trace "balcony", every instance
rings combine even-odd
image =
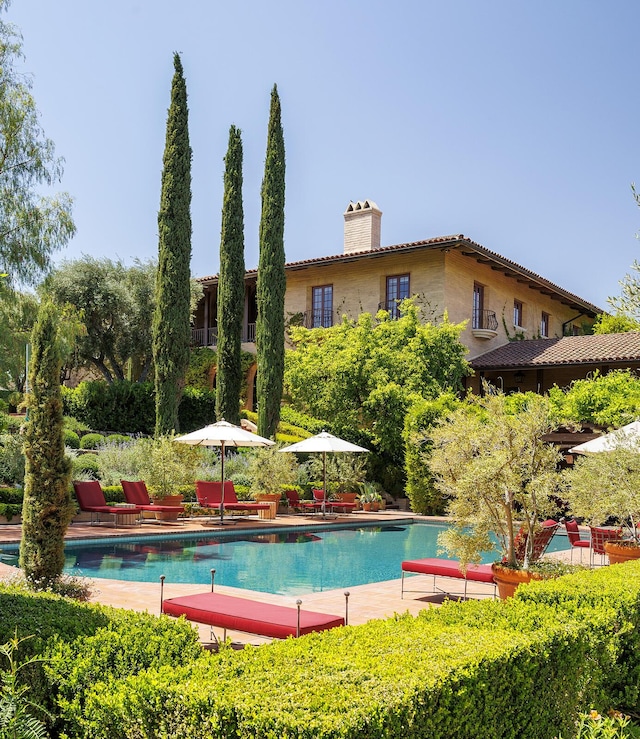
[[[327,328],[333,326],[333,313],[332,309],[322,309],[318,310],[313,310],[305,312],[303,318],[303,324],[305,328]]]
[[[198,347],[208,346],[213,347],[217,346],[218,330],[216,326],[207,328],[192,328],[191,333],[191,345]],[[243,328],[242,343],[255,343],[256,323],[249,323]]]
[[[472,314],[472,333],[475,338],[486,339],[491,339],[497,336],[498,323],[495,312],[490,310],[473,309]]]

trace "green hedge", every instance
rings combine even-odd
[[[22,488],[8,488],[0,487],[0,503],[17,504],[21,506],[23,501],[24,492]]]
[[[80,448],[83,450],[96,450],[99,446],[103,444],[105,440],[105,436],[97,433],[86,433],[80,440]]]
[[[7,522],[11,522],[13,518],[21,515],[22,511],[22,504],[4,503],[0,503],[0,516],[4,516],[7,520]]]
[[[635,702],[640,658],[638,631],[640,616],[640,563],[605,568],[535,585],[508,602],[481,601],[445,604],[442,608],[422,612],[417,619],[407,615],[238,651],[225,650],[219,655],[205,655],[187,664],[166,666],[127,676],[125,669],[80,688],[79,706],[69,705],[66,717],[78,735],[114,739],[129,737],[243,737],[349,738],[500,739],[508,737],[523,739],[572,735],[576,713],[597,706],[618,705],[621,694]]]

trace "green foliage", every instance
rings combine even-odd
[[[0,483],[7,485],[21,485],[24,483],[25,471],[25,458],[23,450],[22,438],[18,435],[12,434],[0,434]]]
[[[11,522],[14,517],[19,517],[22,512],[22,504],[4,503],[0,503],[0,516],[4,516],[6,518],[7,522]]]
[[[446,501],[436,487],[434,477],[429,467],[432,443],[429,437],[430,430],[442,419],[456,409],[459,405],[457,398],[451,393],[445,393],[434,400],[419,399],[411,405],[405,417],[403,437],[406,451],[405,456],[406,490],[413,512],[425,515],[441,515],[445,512]]]
[[[71,198],[65,192],[51,197],[42,196],[43,189],[61,179],[63,173],[62,160],[56,157],[53,141],[45,137],[36,105],[31,93],[32,78],[24,73],[21,34],[12,24],[0,20],[0,139],[2,143],[2,155],[0,168],[0,272],[12,283],[34,284],[50,267],[52,253],[65,246],[76,230],[71,217]],[[0,2],[0,12],[5,11],[9,4],[7,0]]]
[[[191,149],[189,143],[187,93],[180,55],[175,53],[170,105],[167,119],[160,206],[158,217],[159,239],[159,252],[152,331],[153,356],[155,365],[155,396],[156,408],[155,431],[157,436],[179,430],[178,411],[185,376],[189,361],[190,331],[191,185]]]
[[[285,154],[284,139],[281,121],[281,107],[276,84],[272,89],[264,175],[261,192],[262,202],[259,243],[260,248],[257,283],[257,306],[256,341],[258,372],[257,376],[258,434],[268,438],[274,437],[279,420],[283,386],[285,355],[285,331],[284,302],[286,286],[284,241],[285,171]]]
[[[623,314],[618,313],[613,315],[604,313],[598,315],[593,326],[593,334],[598,335],[620,333],[635,331],[640,331],[640,323],[634,319]]]
[[[32,352],[29,381],[31,392],[29,399],[29,415],[24,438],[24,450],[26,461],[20,565],[29,581],[36,587],[45,587],[61,575],[64,563],[64,535],[73,514],[73,508],[69,494],[71,475],[71,462],[65,455],[62,404],[60,391],[61,347],[58,312],[51,303],[43,302],[31,338]]]
[[[574,731],[576,714],[594,704],[605,705],[619,696],[617,689],[627,684],[630,698],[637,694],[638,636],[639,566],[634,564],[574,575],[520,589],[516,597],[505,603],[489,601],[445,604],[442,608],[422,611],[416,619],[407,614],[359,626],[333,630],[242,651],[224,650],[217,655],[206,655],[186,665],[156,669],[117,681],[104,680],[88,688],[82,711],[76,709],[77,732],[97,738],[124,739],[135,725],[137,737],[179,736],[191,739],[205,735],[232,737],[271,737],[404,739],[408,736],[433,739],[537,739]],[[308,690],[311,674],[314,690]]]
[[[217,355],[216,351],[208,347],[193,347],[191,350],[189,364],[185,378],[185,388],[210,391],[210,372],[217,362]]]
[[[322,432],[323,430],[330,431],[330,424],[326,421],[309,416],[296,410],[291,405],[283,405],[281,409],[281,420],[298,428],[306,430],[311,436]],[[245,412],[248,418],[251,417]]]
[[[634,420],[640,415],[640,379],[629,370],[615,370],[603,375],[596,369],[591,379],[575,380],[565,392],[556,386],[548,390],[552,416],[559,422],[591,423],[607,427],[617,428]]]
[[[70,456],[72,468],[72,478],[75,480],[90,479],[101,479],[101,461],[97,454],[81,454],[76,456]]]
[[[20,646],[28,637],[19,639],[16,634],[11,640],[0,646],[0,656],[4,656],[8,669],[0,671],[0,682],[2,689],[0,696],[0,739],[46,739],[49,735],[43,722],[37,716],[42,714],[42,708],[28,698],[29,686],[20,682],[20,673],[36,660],[31,658],[21,663],[17,661],[16,654]]]
[[[147,485],[149,492],[159,494],[163,497],[175,494],[175,490],[178,486],[190,484],[196,479],[196,474],[201,458],[201,450],[193,446],[174,442],[172,435],[153,439],[142,439],[139,443],[143,450],[142,462],[140,472]]]
[[[76,418],[86,428],[133,433],[152,433],[155,419],[153,391],[153,385],[149,383],[133,383],[126,380],[109,384],[102,381],[83,381],[75,389],[63,388],[63,398],[65,413]]]
[[[30,339],[30,335],[35,322],[38,310],[38,300],[34,295],[27,293],[15,292],[5,289],[0,285],[0,386],[14,388],[21,393],[24,392],[26,376],[26,346]]]
[[[216,379],[216,417],[237,425],[240,421],[240,398],[243,380],[241,354],[242,327],[244,308],[244,277],[245,273],[244,252],[244,222],[242,196],[242,162],[243,158],[241,132],[234,126],[230,127],[227,154],[225,160],[224,191],[220,253],[220,264],[217,299],[218,343],[218,363]]]
[[[80,438],[78,434],[70,429],[64,428],[63,430],[63,434],[65,446],[74,449],[80,449]]]
[[[75,432],[80,437],[89,432],[91,430],[87,425],[71,416],[63,416],[63,424],[64,428]]]
[[[544,397],[533,395],[518,414],[507,413],[505,396],[499,394],[482,397],[470,396],[466,403],[448,416],[446,422],[432,429],[429,435],[433,446],[429,463],[438,491],[449,499],[448,512],[454,523],[453,527],[439,535],[439,544],[464,565],[480,561],[481,552],[492,550],[491,533],[497,537],[504,561],[511,567],[527,568],[532,555],[534,532],[541,517],[556,509],[551,499],[560,491],[560,480],[556,471],[561,456],[557,450],[541,439],[553,429],[549,419],[549,404]],[[517,561],[514,543],[517,527],[521,523],[528,536],[524,561]]]
[[[105,436],[97,433],[88,433],[83,436],[80,441],[80,448],[84,450],[95,450],[105,442]]]
[[[252,458],[249,470],[249,474],[252,480],[251,487],[251,492],[254,496],[261,493],[282,495],[282,485],[290,486],[296,483],[298,475],[298,465],[294,454],[280,453],[278,444],[274,446],[255,449]]]
[[[183,433],[188,433],[192,431],[203,427],[215,421],[215,415],[216,393],[210,390],[201,390],[189,387],[186,387],[183,392],[182,398],[178,414],[180,428]]]
[[[640,459],[640,444],[621,435],[619,445],[610,451],[582,456],[576,459],[574,467],[564,471],[566,486],[562,493],[562,498],[567,501],[573,515],[586,519],[594,526],[603,525],[610,517],[614,518],[626,528],[625,537],[640,543]]]
[[[577,725],[577,732],[574,739],[631,739],[640,737],[640,727],[631,724],[630,717],[616,711],[611,711],[610,715],[604,716],[593,710],[588,713],[584,713],[580,714]],[[562,739],[562,734],[557,738]]]
[[[126,444],[131,441],[131,437],[121,434],[110,434],[105,438],[105,443],[109,445],[118,444]]]

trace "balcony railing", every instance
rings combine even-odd
[[[322,327],[327,328],[333,326],[333,313],[332,309],[321,309],[319,310],[312,310],[304,313],[304,326],[307,328],[317,328]]]
[[[192,329],[191,336],[191,340],[192,346],[217,346],[218,332],[217,327],[209,327],[208,329],[204,328]],[[249,323],[244,328],[242,339],[242,343],[255,343],[256,323]]]
[[[495,312],[490,310],[484,310],[474,309],[472,316],[472,330],[482,330],[497,331],[498,327],[498,323]]]

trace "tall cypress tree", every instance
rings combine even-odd
[[[60,374],[62,361],[58,314],[50,301],[41,306],[32,334],[32,358],[29,376],[30,391],[29,402],[29,420],[26,428],[24,448],[26,465],[23,511],[22,539],[20,549],[20,565],[29,581],[37,587],[46,587],[61,576],[64,563],[64,535],[73,515],[69,491],[71,476],[71,461],[66,457],[63,430],[63,413],[60,386]]]
[[[162,178],[160,210],[158,216],[159,240],[159,253],[155,295],[156,305],[153,320],[153,354],[155,366],[156,436],[178,430],[178,409],[189,359],[190,337],[190,319],[191,197],[191,149],[189,144],[187,94],[180,56],[175,52],[170,106],[168,112]]]
[[[224,190],[220,252],[220,263],[217,300],[217,318],[218,332],[216,388],[216,414],[218,419],[224,418],[235,425],[240,423],[239,401],[242,383],[241,350],[241,337],[244,308],[244,228],[242,190],[243,179],[242,170],[243,154],[241,132],[236,126],[230,126],[227,155],[225,161]]]
[[[256,340],[258,371],[257,378],[258,420],[258,433],[266,437],[274,437],[280,416],[280,406],[283,388],[284,362],[284,299],[286,286],[284,240],[285,170],[285,155],[284,140],[281,122],[281,108],[276,84],[272,89],[264,177],[262,185],[262,207],[259,238],[260,248],[257,287],[257,307]]]

